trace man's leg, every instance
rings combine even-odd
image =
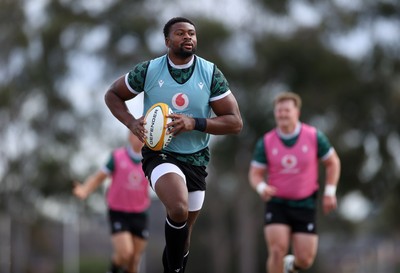
[[[317,252],[318,240],[316,220],[316,212],[315,210],[296,208],[292,208],[289,212],[291,213],[291,217],[293,222],[292,229],[292,248],[294,257],[292,257],[292,265],[289,269],[293,272],[297,272],[302,270],[311,267],[314,261]]]
[[[188,227],[186,221],[178,223],[173,221],[169,216],[167,216],[165,226],[166,253],[169,267],[171,272],[181,272],[183,265],[183,260],[185,243],[187,239],[188,233]]]
[[[131,241],[131,234],[126,231],[115,233],[111,236],[111,238],[114,252],[112,262],[110,269],[112,273],[118,272],[123,269],[127,268],[133,256],[133,245]]]
[[[185,243],[186,243],[189,231],[187,223],[188,215],[188,194],[186,185],[183,174],[181,174],[179,169],[171,164],[168,164],[169,171],[172,170],[172,172],[167,172],[160,176],[155,182],[154,188],[157,195],[166,208],[167,214],[165,225],[166,256],[169,269],[170,272],[182,272]]]
[[[283,269],[283,259],[287,253],[289,249],[290,243],[290,227],[284,224],[270,224],[265,226],[264,230],[264,234],[267,245],[268,251],[268,257],[266,267],[268,273],[280,273],[284,272]]]
[[[123,269],[119,266],[115,264],[113,260],[112,260],[110,264],[109,271],[108,269],[107,273],[120,273]]]
[[[189,257],[190,245],[191,233],[192,235],[193,228],[199,214],[204,200],[204,192],[198,192],[194,193],[189,193],[189,205],[190,209],[196,209],[196,211],[190,211],[188,217],[188,224],[189,232],[185,246],[185,250],[183,260],[183,269],[182,273],[186,272],[185,271],[187,262]]]
[[[129,264],[127,272],[132,273],[138,273],[141,261],[141,259],[147,245],[147,240],[138,236],[132,235],[131,236],[131,240],[133,244],[133,255],[131,260]]]
[[[294,233],[292,237],[293,252],[294,256],[292,271],[297,273],[299,270],[303,270],[307,269],[312,266],[316,256],[318,243],[318,235],[309,233]]]

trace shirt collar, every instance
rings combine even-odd
[[[126,145],[126,149],[129,156],[130,157],[133,159],[137,160],[141,160],[142,158],[142,157],[141,153],[138,153],[134,151],[132,147],[128,145],[127,147]]]
[[[169,64],[170,64],[170,66],[176,69],[184,69],[188,68],[192,66],[194,61],[194,55],[193,55],[191,60],[188,63],[180,65],[177,65],[172,62],[168,56],[167,56]]]
[[[292,133],[286,134],[282,132],[279,128],[277,128],[277,132],[279,136],[283,139],[290,139],[295,137],[299,135],[300,134],[301,126],[301,122],[298,122],[296,125],[295,129]]]

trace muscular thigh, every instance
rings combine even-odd
[[[295,233],[292,237],[292,243],[293,251],[296,257],[297,257],[301,260],[314,259],[315,256],[317,251],[318,241],[318,235],[310,233]]]
[[[172,207],[176,205],[183,205],[187,206],[188,200],[188,194],[185,182],[180,175],[172,172],[166,172],[159,177],[156,182],[152,182],[154,186],[154,190],[159,198],[167,208]]]
[[[272,249],[271,248],[279,249],[285,252],[288,250],[290,243],[290,237],[291,231],[289,226],[284,224],[280,224],[274,223],[276,224],[270,224],[265,226],[264,229],[264,234],[267,245],[270,249],[269,248],[270,252]]]
[[[148,241],[140,237],[136,236],[132,236],[133,243],[134,247],[134,251],[135,255],[141,255],[145,249],[147,245]]]
[[[113,246],[114,249],[117,254],[124,254],[133,251],[133,246],[132,235],[127,231],[122,231],[124,232],[119,232],[112,235],[111,238]]]

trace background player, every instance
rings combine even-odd
[[[316,255],[318,239],[316,225],[316,215],[318,184],[318,159],[325,165],[325,188],[322,203],[324,212],[328,213],[337,207],[337,202],[335,193],[340,173],[340,162],[338,156],[326,137],[322,132],[311,126],[300,122],[301,99],[296,93],[286,92],[278,95],[274,101],[274,115],[277,127],[263,135],[257,143],[249,171],[249,180],[251,185],[266,203],[264,235],[268,249],[268,257],[266,266],[268,273],[297,272],[302,269],[308,269],[313,263]],[[290,245],[292,244],[293,255],[287,255]]]
[[[129,145],[125,147],[121,147],[113,151],[106,165],[95,173],[90,176],[81,184],[77,182],[73,190],[74,195],[83,200],[87,198],[91,193],[103,183],[108,176],[111,176],[112,180],[107,192],[107,198],[108,213],[111,231],[111,238],[114,251],[110,268],[109,273],[138,273],[142,255],[147,245],[148,233],[148,221],[147,210],[150,205],[149,188],[148,181],[143,173],[141,161],[142,158],[141,151],[143,144],[135,135],[129,133]]]

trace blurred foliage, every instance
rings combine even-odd
[[[261,0],[260,3],[264,6],[266,10],[271,11],[275,13],[283,15],[286,14],[287,10],[287,6],[290,1],[284,0]]]
[[[360,191],[371,203],[372,209],[367,219],[356,223],[337,214],[321,219],[321,229],[327,232],[337,232],[338,238],[368,232],[391,234],[398,231],[399,223],[396,212],[399,205],[400,125],[398,121],[400,114],[400,43],[386,44],[374,36],[373,22],[390,20],[399,26],[400,6],[396,1],[381,1],[367,0],[357,9],[347,9],[333,2],[302,1],[318,11],[322,20],[315,26],[296,25],[290,34],[264,30],[254,24],[244,24],[238,28],[232,28],[224,18],[217,20],[202,15],[190,16],[196,23],[199,41],[198,54],[215,62],[229,80],[231,88],[238,100],[244,121],[244,130],[239,136],[215,137],[208,189],[204,212],[208,216],[200,217],[193,243],[200,251],[193,251],[193,262],[204,259],[201,253],[208,254],[212,264],[190,265],[192,272],[257,272],[264,265],[265,249],[262,237],[262,204],[248,185],[247,172],[255,143],[262,134],[273,127],[271,100],[277,92],[289,90],[299,93],[303,99],[302,120],[317,126],[328,136],[340,156],[343,168],[338,192],[339,200],[352,191]],[[87,3],[79,1],[43,1],[44,13],[30,19],[25,10],[36,1],[6,1],[0,1],[0,37],[1,41],[0,62],[0,135],[3,140],[0,150],[0,208],[11,216],[33,221],[37,218],[37,202],[50,196],[70,197],[72,179],[76,177],[72,162],[80,151],[86,148],[82,141],[83,136],[92,135],[94,140],[110,144],[116,142],[115,137],[104,125],[105,104],[94,104],[88,109],[81,109],[69,98],[80,95],[64,86],[74,75],[71,57],[86,56],[100,61],[105,65],[92,70],[103,82],[86,90],[95,103],[101,101],[105,90],[98,90],[100,86],[106,86],[138,62],[160,55],[153,45],[163,41],[162,30],[164,19],[155,6],[151,8],[146,1],[104,1],[105,6],[89,9]],[[372,48],[366,57],[353,59],[337,53],[331,44],[341,35],[345,35],[361,27],[371,35]],[[292,1],[261,1],[257,2],[264,15],[287,18]],[[90,42],[91,33],[96,30],[106,34],[105,44]],[[245,49],[233,50],[236,38],[245,39],[248,45]],[[248,60],[236,61],[243,54],[250,56]]]

